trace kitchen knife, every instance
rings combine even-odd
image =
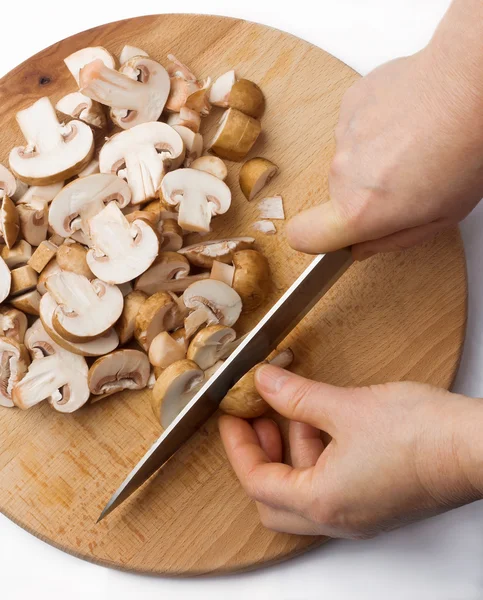
[[[194,433],[215,413],[224,397],[237,381],[253,367],[265,359],[304,317],[352,264],[351,252],[348,248],[317,256],[294,283],[248,335],[240,345],[187,405],[135,467],[109,501],[99,517],[98,522],[104,518],[129,497],[165,464]]]

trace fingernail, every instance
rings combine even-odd
[[[288,378],[287,373],[281,368],[270,365],[264,365],[256,370],[256,381],[259,387],[269,394],[274,394],[279,392]]]

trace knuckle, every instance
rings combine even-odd
[[[290,414],[297,420],[302,420],[307,409],[307,398],[316,392],[317,383],[309,380],[305,380],[289,391],[287,402],[287,407]]]
[[[348,171],[350,163],[350,153],[346,150],[338,150],[335,155],[330,166],[329,175],[330,178],[336,178],[341,177]],[[345,132],[345,127],[339,125],[336,130],[336,138],[341,139]]]

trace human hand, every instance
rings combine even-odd
[[[229,459],[246,493],[256,501],[262,523],[267,527],[281,532],[349,538],[368,538],[380,532],[483,498],[483,477],[481,471],[482,444],[479,440],[483,407],[480,401],[421,384],[405,382],[361,388],[340,388],[308,380],[273,366],[264,366],[257,371],[257,386],[260,393],[275,410],[291,421],[289,435],[292,466],[282,464],[282,441],[278,426],[270,419],[262,418],[250,423],[231,416],[220,417],[220,432]],[[320,430],[327,432],[333,438],[324,449]]]
[[[336,132],[336,152],[329,174],[330,200],[298,215],[287,224],[288,240],[295,249],[309,253],[321,253],[352,245],[355,259],[363,259],[375,253],[398,250],[422,243],[443,229],[456,224],[474,208],[483,195],[483,86],[479,82],[480,94],[473,81],[465,79],[464,66],[454,66],[439,40],[418,54],[388,63],[357,82],[345,95]]]

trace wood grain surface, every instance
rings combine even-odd
[[[124,477],[161,433],[150,409],[149,391],[116,395],[69,416],[56,413],[46,404],[23,413],[15,409],[0,409],[0,510],[15,522],[42,539],[70,553],[98,563],[141,572],[167,574],[195,574],[250,569],[290,557],[324,541],[320,539],[270,533],[259,524],[255,507],[245,496],[228,465],[218,436],[216,418],[207,423],[158,476],[106,520],[96,526],[100,511]],[[169,51],[192,67],[199,76],[218,76],[230,68],[260,84],[267,97],[267,111],[262,121],[264,134],[252,154],[268,157],[280,166],[280,174],[266,189],[267,195],[282,193],[288,216],[328,198],[327,172],[334,149],[333,134],[343,93],[359,76],[340,61],[306,42],[276,30],[243,21],[208,16],[168,15],[135,19],[103,26],[60,42],[21,65],[0,81],[0,160],[5,161],[10,148],[23,141],[14,120],[14,113],[45,94],[56,100],[76,87],[61,59],[83,46],[102,45],[118,55],[125,42],[143,48],[163,64]],[[296,372],[337,385],[359,385],[412,379],[448,387],[455,376],[464,337],[467,292],[464,255],[459,233],[455,229],[437,237],[432,243],[405,253],[376,257],[353,267],[286,341],[296,352]],[[256,235],[258,245],[270,259],[275,286],[267,307],[275,301],[311,259],[288,248],[281,222],[277,236]],[[255,203],[248,204],[237,187],[238,164],[230,164],[228,183],[234,193],[234,206],[227,215],[216,218],[212,238],[252,234],[251,223],[257,219]],[[240,321],[239,332],[246,331],[261,317],[263,310]],[[221,113],[217,110],[203,123],[203,132],[212,130]]]

